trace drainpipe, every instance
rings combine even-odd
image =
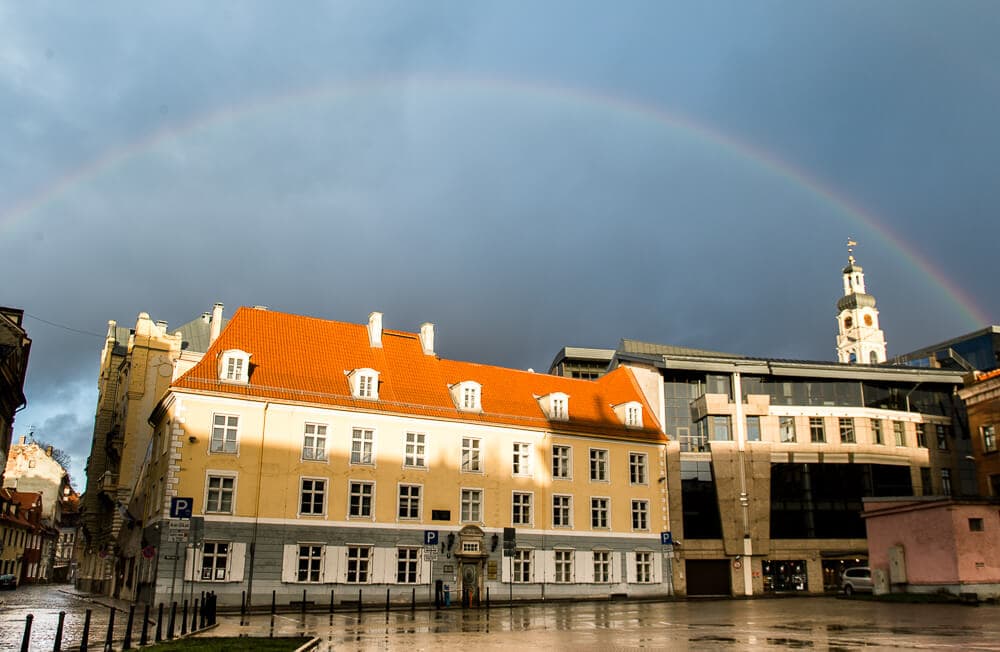
[[[246,612],[249,616],[252,600],[252,595],[255,559],[255,548],[258,534],[259,520],[259,509],[262,480],[262,466],[265,452],[264,448],[267,416],[270,402],[265,402],[262,421],[257,479],[257,485],[254,510],[254,519],[249,547],[249,565],[247,585]]]
[[[752,540],[750,526],[751,521],[749,505],[749,497],[747,489],[746,468],[746,426],[743,405],[741,376],[740,372],[734,372],[732,376],[733,393],[735,408],[735,418],[734,431],[736,432],[740,490],[739,499],[741,508],[743,527],[743,563],[744,595],[749,596],[753,594],[751,561],[752,553]]]

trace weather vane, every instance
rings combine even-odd
[[[849,256],[848,258],[850,264],[854,264],[855,260],[853,256],[853,249],[858,243],[849,237],[847,244]]]

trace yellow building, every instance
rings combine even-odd
[[[433,599],[437,581],[469,599],[501,595],[525,598],[668,594],[670,587],[669,561],[660,544],[660,533],[668,528],[664,437],[630,370],[622,368],[593,382],[442,359],[435,354],[433,325],[425,323],[417,334],[383,329],[381,313],[372,313],[366,326],[342,323],[242,307],[194,369],[175,381],[150,418],[154,433],[142,482],[143,538],[154,548],[140,575],[155,585],[156,601],[214,589],[223,603],[238,603],[244,590],[259,604],[276,591],[280,602],[301,599],[303,590],[323,603],[332,590],[343,598],[382,601],[388,588],[394,600]],[[186,519],[171,518],[171,504],[191,498],[193,515],[188,543],[177,542]],[[505,527],[513,539],[504,557]]]

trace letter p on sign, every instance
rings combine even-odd
[[[193,498],[189,497],[172,497],[170,507],[170,517],[173,518],[190,519],[192,515]]]

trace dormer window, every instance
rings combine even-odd
[[[244,384],[248,383],[249,360],[250,354],[241,350],[235,349],[223,351],[220,358],[219,373],[220,380],[231,383],[240,383]]]
[[[554,392],[544,396],[538,397],[540,406],[548,419],[555,421],[569,421],[569,416],[568,406],[569,398],[567,394],[560,392]]]
[[[642,407],[638,401],[631,401],[625,403],[613,406],[614,411],[623,424],[628,428],[643,428]]]
[[[348,375],[353,397],[374,400],[378,400],[379,372],[369,368],[364,368],[351,371]]]
[[[481,385],[474,381],[463,381],[450,387],[453,401],[458,409],[462,411],[473,412],[481,412]]]

